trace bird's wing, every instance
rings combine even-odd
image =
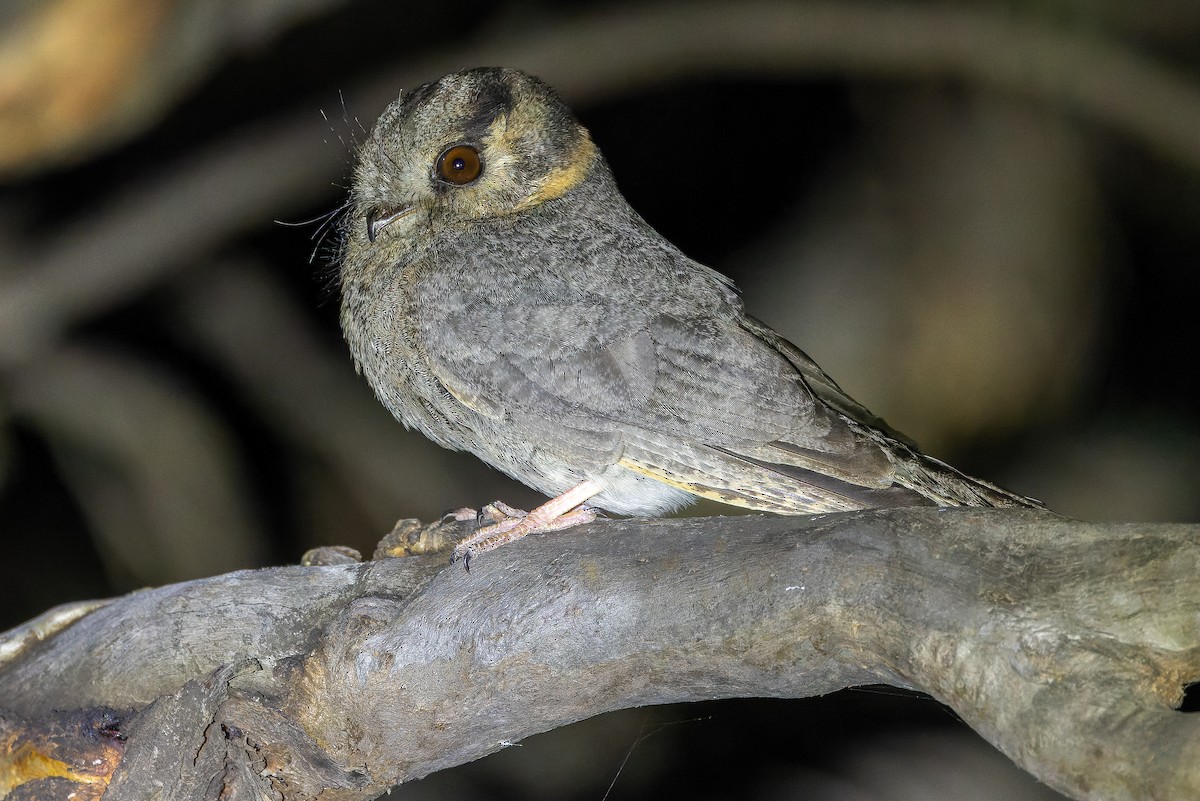
[[[861,424],[824,400],[790,356],[761,334],[772,333],[741,318],[708,317],[686,320],[658,317],[651,325],[658,360],[656,390],[651,404],[671,409],[668,420],[627,430],[623,465],[699,495],[752,508],[786,513],[830,511],[921,503],[920,496],[896,484],[895,466],[887,451],[888,437]],[[823,380],[821,390],[836,393],[869,420],[871,415],[838,389],[811,360],[789,345]]]
[[[806,367],[823,393],[837,398],[839,404],[872,419],[805,356],[760,325],[719,309],[688,317],[647,308],[606,308],[603,298],[585,297],[544,302],[516,311],[470,307],[438,322],[446,347],[439,350],[432,369],[453,396],[493,415],[503,414],[514,435],[528,438],[571,459],[616,458],[627,468],[698,495],[757,509],[784,512],[827,511],[920,502],[919,495],[895,487],[894,467],[877,440],[809,385]]]
[[[759,322],[738,316],[734,321],[705,320],[702,326],[717,326],[709,336],[681,337],[663,333],[672,330],[670,321],[654,326],[659,355],[673,368],[658,371],[667,381],[666,396],[695,398],[683,435],[664,437],[656,428],[631,430],[622,463],[637,471],[705,497],[766,511],[801,513],[933,504],[948,505],[1040,507],[1040,503],[963,473],[921,453],[912,442],[844,393],[807,355]],[[702,381],[684,379],[688,372],[678,368],[699,356],[713,366]]]
[[[916,443],[909,437],[893,428],[883,419],[870,411],[844,392],[838,384],[820,368],[818,364],[803,351],[758,320],[747,316],[741,324],[767,345],[778,352],[794,366],[816,398],[826,405],[854,421],[878,431],[890,438],[911,447],[916,447]]]

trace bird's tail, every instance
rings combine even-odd
[[[894,445],[889,450],[889,457],[904,459],[896,467],[896,482],[943,506],[965,506],[1027,508],[1041,509],[1045,506],[1039,501],[1010,491],[984,480],[970,476],[939,460],[928,456],[905,445]],[[897,449],[903,453],[896,454]]]

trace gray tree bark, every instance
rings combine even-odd
[[[1051,786],[1077,799],[1194,799],[1200,796],[1200,714],[1188,714],[1200,673],[1200,526],[1096,525],[1024,510],[916,509],[786,518],[759,517],[610,521],[527,539],[475,559],[470,572],[446,563],[445,554],[242,572],[130,594],[67,623],[38,621],[0,641],[0,789],[14,799],[62,797],[120,799],[371,799],[390,787],[475,759],[525,737],[600,713],[631,706],[743,696],[804,697],[873,682],[920,690],[947,704],[996,747]],[[420,530],[408,522],[386,544],[394,552],[454,538],[457,523]]]

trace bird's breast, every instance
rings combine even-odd
[[[373,271],[368,281],[343,280],[341,317],[343,332],[357,368],[367,380],[382,404],[407,427],[417,429],[443,447],[462,448],[453,413],[446,408],[445,392],[429,369],[429,345],[418,326],[417,289],[421,271],[419,262]]]

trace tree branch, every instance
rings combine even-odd
[[[522,738],[606,711],[639,705],[743,696],[802,697],[878,681],[924,691],[949,705],[988,740],[1047,783],[1079,799],[1191,799],[1200,791],[1200,716],[1178,712],[1187,686],[1200,678],[1200,528],[1176,525],[1094,525],[1025,510],[889,510],[791,518],[748,517],[605,522],[523,541],[475,560],[471,573],[446,565],[444,555],[244,572],[131,594],[40,640],[31,637],[0,669],[0,735],[13,753],[50,755],[65,764],[97,743],[123,752],[105,799],[161,797],[296,798],[368,799],[394,785],[478,758]],[[104,784],[57,775],[33,781],[8,764],[9,788],[30,794],[39,783],[75,781],[81,798]],[[417,528],[410,520],[389,543],[412,541]],[[422,540],[455,533],[449,524],[421,532]]]

